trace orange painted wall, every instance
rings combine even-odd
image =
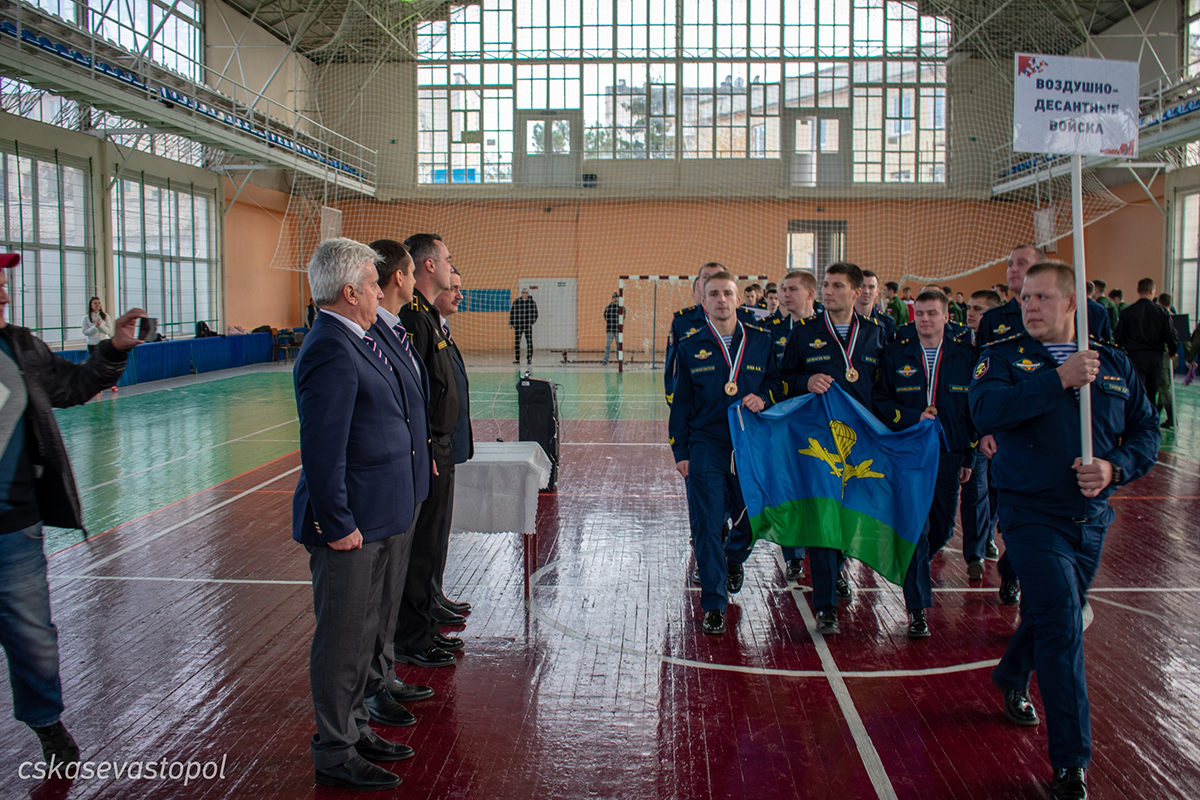
[[[721,201],[659,201],[519,202],[343,204],[343,235],[367,242],[383,237],[401,239],[417,231],[436,231],[444,237],[468,288],[506,288],[515,293],[520,278],[575,278],[578,282],[578,344],[581,349],[600,350],[604,344],[603,310],[623,274],[693,274],[705,261],[718,260],[740,274],[782,276],[786,265],[788,220],[795,219],[846,220],[849,259],[892,281],[906,274],[947,275],[1007,254],[1013,228],[1032,227],[1028,204],[973,201],[826,201],[818,202],[726,199]],[[456,319],[456,338],[469,350],[506,349],[512,345],[505,314],[464,313]],[[1002,266],[952,282],[966,292],[1004,279]],[[660,314],[658,340],[661,349],[669,326],[669,313]]]
[[[705,261],[721,261],[739,274],[781,276],[786,263],[788,221],[798,219],[846,220],[848,259],[879,274],[883,282],[907,275],[947,276],[996,259],[996,265],[966,277],[939,281],[965,293],[1005,281],[1004,259],[1013,243],[1033,239],[1031,204],[993,201],[889,200],[820,201],[726,200],[567,201],[343,203],[343,235],[366,242],[381,238],[402,239],[418,231],[436,231],[444,237],[468,288],[508,289],[514,297],[521,278],[576,278],[579,348],[600,351],[604,345],[603,311],[622,274],[692,274]],[[268,269],[280,223],[253,204],[270,202],[272,212],[281,216],[287,196],[256,189],[228,223],[230,266],[229,320],[243,324],[302,324],[296,302],[298,274]],[[1138,278],[1162,273],[1163,216],[1135,183],[1113,191],[1129,205],[1087,228],[1088,271],[1131,294]],[[463,313],[455,319],[455,337],[468,350],[508,350],[512,340],[504,313]],[[668,333],[671,310],[683,304],[686,290],[660,290],[663,311],[658,318],[657,340],[660,350]],[[1069,263],[1073,260],[1071,237],[1065,237],[1053,256]],[[652,337],[648,321],[626,347]],[[648,319],[648,290],[641,295],[643,320]],[[238,244],[234,230],[254,234]],[[298,243],[301,251],[310,252],[316,241]],[[1161,199],[1163,180],[1151,186]]]
[[[226,324],[234,324],[250,329],[264,324],[279,328],[303,325],[302,314],[298,303],[300,272],[270,268],[288,206],[289,194],[248,185],[225,217],[225,244]],[[236,190],[232,183],[226,182],[226,197],[233,197]]]

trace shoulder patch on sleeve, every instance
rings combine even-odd
[[[977,380],[983,377],[988,371],[990,364],[990,358],[984,358],[979,362],[974,371],[973,377]]]

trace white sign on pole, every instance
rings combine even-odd
[[[1014,151],[1064,155],[1103,155],[1137,157],[1139,108],[1138,98],[1139,64],[1135,62],[1016,53],[1014,57]]]

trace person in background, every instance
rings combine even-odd
[[[523,335],[526,342],[526,364],[531,364],[533,351],[532,336],[532,328],[538,318],[538,311],[536,303],[530,295],[528,289],[522,288],[519,298],[512,303],[509,314],[509,326],[514,332],[514,364],[520,364],[521,339]]]
[[[906,307],[898,295],[900,288],[898,283],[894,281],[889,281],[884,284],[883,292],[884,300],[884,310],[891,316],[894,321],[895,328],[908,322],[907,311]]]
[[[912,289],[907,285],[902,288],[902,294],[901,299],[906,308],[907,323],[914,321],[915,312],[914,311],[915,301],[912,295]]]
[[[612,345],[616,342],[621,322],[621,309],[618,300],[620,295],[614,291],[611,301],[605,308],[603,313],[606,329],[606,344],[602,364],[607,365],[609,361]]]
[[[754,282],[745,287],[743,291],[743,306],[749,308],[758,308],[763,292],[760,283]]]
[[[879,303],[879,285],[877,273],[865,269],[861,271],[863,276],[862,291],[855,302],[855,312],[876,322],[884,329],[884,342],[892,340],[896,327],[891,315],[880,310]]]
[[[1154,301],[1156,287],[1152,278],[1143,278],[1138,283],[1138,301],[1120,312],[1118,324],[1114,336],[1116,343],[1122,347],[1132,363],[1152,404],[1161,410],[1163,406],[1160,395],[1170,387],[1162,385],[1163,360],[1172,358],[1178,352],[1179,342],[1168,310]],[[1168,416],[1163,427],[1173,427],[1173,416]]]
[[[1118,313],[1128,307],[1128,304],[1123,301],[1123,291],[1117,287],[1109,291],[1108,296],[1109,298],[1118,309]]]
[[[131,309],[112,324],[112,337],[100,340],[86,363],[73,364],[55,354],[28,329],[7,323],[6,314],[10,301],[7,270],[19,266],[19,254],[0,254],[0,385],[7,391],[7,400],[0,408],[0,437],[4,439],[0,485],[0,641],[7,656],[15,719],[31,727],[40,742],[45,763],[66,764],[79,761],[79,749],[60,719],[64,709],[60,673],[57,630],[52,620],[46,561],[43,548],[43,524],[75,529],[83,528],[81,507],[68,455],[52,409],[83,404],[98,392],[115,384],[125,369],[128,351],[140,343],[136,338],[137,320],[146,314],[140,309]]]
[[[986,560],[997,560],[1000,556],[993,537],[995,518],[990,490],[990,459],[994,452],[994,439],[990,437],[981,437],[975,449],[971,480],[963,485],[961,495],[961,513],[963,536],[963,553],[968,565],[968,577],[970,581],[982,580],[983,575],[982,562]],[[972,344],[977,343],[977,333],[981,318],[987,311],[1000,306],[1002,302],[999,294],[990,288],[973,292],[967,305],[967,326]],[[980,562],[980,567],[972,567],[972,562]]]
[[[307,326],[311,329],[316,316],[317,310],[312,297],[311,296],[306,308],[306,314]]]
[[[1174,427],[1174,368],[1177,351],[1164,354],[1159,396],[1156,404],[1160,412],[1166,412],[1163,427],[1169,429]],[[1172,317],[1177,313],[1169,293],[1161,293],[1157,299],[1158,305],[1168,310]]]
[[[772,282],[767,284],[764,295],[765,308],[767,312],[768,317],[774,314],[778,311],[779,307],[778,288],[776,283]]]
[[[1105,308],[1109,315],[1111,325],[1114,329],[1118,321],[1119,310],[1116,305],[1106,294],[1107,288],[1106,280],[1097,278],[1088,282],[1094,284],[1095,292],[1089,295],[1095,301]]]
[[[1156,303],[1166,309],[1173,315],[1177,313],[1175,308],[1173,305],[1172,296],[1168,293],[1162,293],[1158,295]]]
[[[101,341],[112,338],[114,331],[112,319],[104,311],[99,297],[94,296],[89,299],[88,312],[83,319],[82,326],[82,332],[86,339],[89,358],[94,355]]]

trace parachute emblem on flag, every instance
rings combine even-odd
[[[850,478],[875,478],[880,479],[885,477],[884,473],[875,472],[870,469],[874,459],[868,459],[857,465],[849,464],[850,453],[857,440],[857,434],[850,426],[840,420],[831,420],[830,425],[836,452],[832,453],[828,451],[814,438],[808,438],[809,446],[798,450],[801,455],[807,455],[820,459],[829,465],[833,474],[841,479],[842,496],[844,500],[846,485]]]

